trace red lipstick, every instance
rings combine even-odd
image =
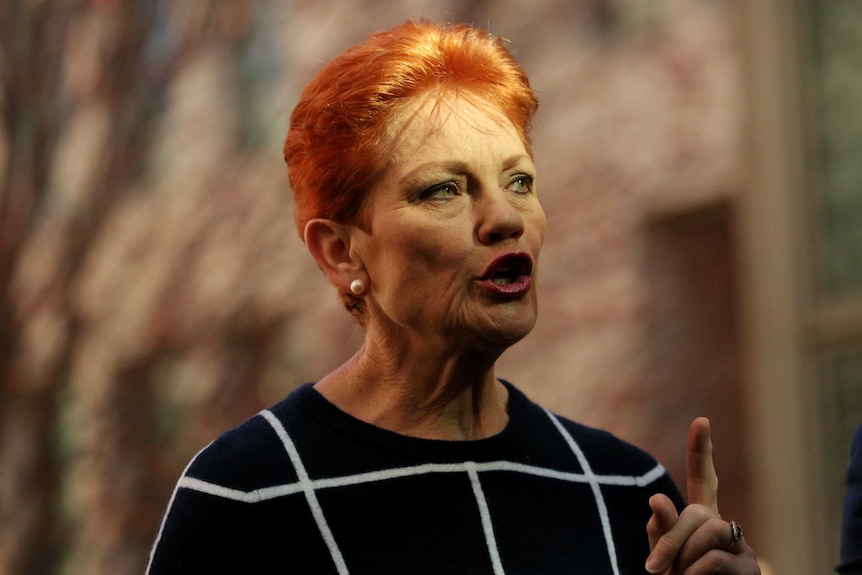
[[[496,297],[509,298],[516,298],[528,293],[531,288],[531,275],[533,267],[533,261],[529,254],[522,252],[516,252],[502,255],[494,260],[486,269],[484,273],[478,280],[487,293]]]

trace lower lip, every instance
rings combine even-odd
[[[486,292],[494,296],[504,298],[516,298],[527,294],[531,288],[531,281],[530,276],[521,276],[514,282],[506,284],[497,284],[490,280],[482,280],[479,282]]]

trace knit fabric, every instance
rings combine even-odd
[[[163,518],[147,572],[151,575],[178,573],[397,574],[590,575],[643,573],[648,547],[645,526],[651,514],[647,499],[656,492],[667,493],[681,510],[683,499],[662,466],[645,452],[604,432],[566,420],[536,405],[506,381],[509,392],[509,423],[499,435],[475,441],[428,440],[405,436],[372,426],[342,412],[307,384],[201,450],[182,474]]]

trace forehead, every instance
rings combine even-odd
[[[456,155],[475,149],[478,144],[492,148],[503,148],[506,153],[525,153],[525,148],[515,127],[496,107],[480,99],[452,92],[440,94],[429,92],[409,101],[393,118],[387,131],[387,164],[408,162],[420,156],[426,157],[436,154]]]

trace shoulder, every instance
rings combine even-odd
[[[282,531],[271,529],[277,512],[279,521],[299,522],[306,526],[312,525],[301,497],[287,497],[296,492],[297,475],[286,449],[284,440],[277,428],[285,425],[294,412],[301,412],[292,393],[288,398],[224,433],[203,449],[193,458],[179,479],[166,509],[150,555],[148,574],[186,573],[259,572],[274,566],[286,549]],[[257,505],[263,501],[277,501],[278,505]],[[301,529],[302,533],[312,533],[312,529]]]
[[[685,504],[676,486],[664,467],[649,453],[640,447],[620,438],[609,431],[579,423],[536,404],[508,382],[504,382],[510,389],[510,415],[519,419],[518,429],[523,430],[528,427],[532,445],[541,444],[543,453],[548,454],[553,461],[570,461],[583,472],[593,476],[602,484],[642,488],[648,494],[662,492],[668,495],[680,509]]]
[[[203,481],[216,483],[226,488],[250,491],[258,488],[262,485],[295,480],[295,471],[291,464],[285,443],[286,438],[283,431],[302,411],[300,405],[307,386],[303,386],[275,405],[251,417],[236,427],[224,433],[200,451],[192,460],[183,475]]]
[[[509,382],[503,381],[510,393],[510,417],[519,419],[519,426],[523,429],[523,422],[527,422],[533,433],[540,433],[543,437],[542,441],[550,441],[558,438],[567,444],[567,450],[580,451],[597,473],[631,472],[639,470],[645,472],[654,468],[658,463],[652,456],[642,449],[617,437],[608,431],[579,423],[552,411],[535,403]]]
[[[675,483],[664,467],[649,453],[637,446],[621,439],[607,431],[583,425],[559,416],[554,416],[577,443],[589,468],[590,473],[606,486],[636,487],[645,494],[665,493],[680,511],[685,507],[685,502]]]
[[[575,441],[589,461],[594,473],[608,474],[646,472],[661,466],[653,456],[641,448],[616,436],[609,431],[585,425],[556,414],[551,414],[570,437]]]

